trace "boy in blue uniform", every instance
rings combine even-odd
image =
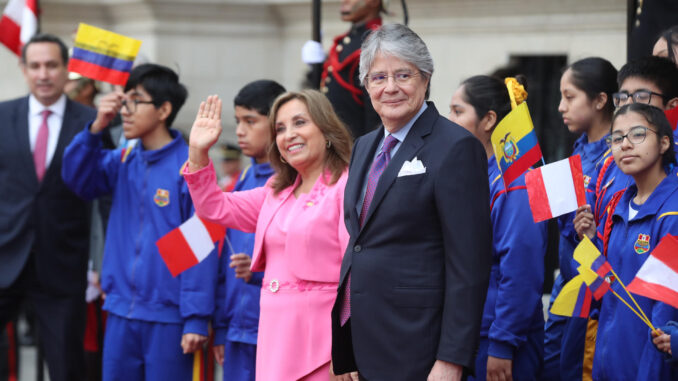
[[[620,70],[618,75],[619,91],[613,95],[615,106],[619,107],[631,103],[639,103],[648,104],[664,110],[668,110],[678,106],[678,67],[672,62],[664,58],[650,56],[628,62]],[[621,172],[610,156],[606,161],[598,175],[594,203],[594,214],[598,225],[605,209],[615,193],[625,189],[632,184],[633,179]],[[676,140],[678,130],[674,130],[674,143]]]
[[[612,200],[600,225],[596,224],[589,204],[578,209],[574,224],[579,237],[586,235],[595,242],[620,279],[610,278],[611,286],[619,295],[625,294],[619,284],[619,280],[629,284],[651,252],[666,234],[678,235],[678,172],[674,167],[676,162],[671,127],[660,109],[644,104],[635,103],[623,107],[616,113],[609,141],[616,164],[626,174],[633,177],[634,183]],[[678,376],[678,369],[666,363],[661,353],[656,350],[651,340],[648,327],[610,291],[601,300],[592,376],[594,380],[675,380]],[[636,295],[637,304],[657,328],[678,317],[678,310],[666,304]]]
[[[188,155],[188,148],[180,133],[169,128],[187,96],[187,91],[171,69],[156,64],[143,64],[133,70],[123,92],[117,90],[101,99],[95,120],[76,136],[65,152],[62,176],[71,189],[86,200],[112,193],[113,199],[107,231],[102,269],[102,288],[106,295],[104,309],[109,311],[103,349],[103,380],[186,380],[192,377],[194,360],[192,353],[200,349],[207,338],[209,321],[214,309],[218,256],[212,253],[204,261],[173,278],[154,244],[157,240],[192,216],[193,208],[188,188],[179,172]],[[119,112],[122,116],[124,134],[127,139],[138,138],[138,144],[132,148],[112,150],[102,149],[101,133]]]
[[[547,243],[547,226],[545,222],[534,224],[530,209],[523,174],[507,187],[504,185],[490,139],[494,127],[511,109],[509,94],[503,82],[495,78],[484,76],[476,76],[465,80],[452,97],[449,119],[465,128],[483,143],[488,157],[488,173],[490,185],[490,200],[493,243],[492,247],[493,261],[489,285],[481,325],[479,350],[475,362],[475,376],[468,380],[504,379],[537,380],[543,363],[543,328],[544,322],[541,298],[544,276],[544,259]]]
[[[259,300],[263,273],[251,273],[249,270],[254,243],[254,233],[246,233],[233,229],[228,229],[227,236],[231,246],[224,245],[225,253],[220,256],[218,291],[216,304],[214,349],[216,360],[223,365],[224,380],[241,381],[255,381],[255,363],[259,313]],[[276,82],[268,80],[259,80],[248,84],[241,89],[234,99],[235,114],[238,143],[243,153],[251,158],[251,165],[244,169],[233,191],[243,191],[263,186],[274,172],[268,161],[268,148],[272,141],[268,117],[271,105],[277,96],[285,92],[284,88]]]

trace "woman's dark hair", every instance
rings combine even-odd
[[[305,89],[298,92],[286,92],[279,96],[274,102],[269,115],[269,122],[271,134],[273,140],[269,153],[269,160],[276,173],[272,184],[275,194],[294,184],[298,173],[289,163],[283,161],[275,140],[276,134],[276,121],[279,110],[285,104],[295,99],[301,101],[306,107],[311,120],[320,130],[329,145],[324,161],[324,169],[331,171],[331,178],[326,182],[330,185],[336,183],[349,164],[352,146],[352,138],[344,124],[340,121],[327,97],[323,94],[316,90]]]
[[[172,107],[171,112],[167,118],[165,125],[169,130],[177,114],[183,105],[188,95],[187,91],[184,85],[179,83],[178,76],[173,70],[161,65],[148,63],[139,65],[132,70],[124,89],[125,93],[141,85],[146,92],[151,96],[153,104],[156,108],[160,107],[164,102],[169,102]]]
[[[490,111],[494,111],[497,115],[497,125],[511,110],[511,102],[507,87],[502,79],[495,77],[483,75],[477,75],[464,80],[461,84],[464,88],[463,97],[465,102],[469,103],[473,107],[478,118],[482,118]],[[516,80],[527,90],[526,78],[522,75],[517,75]]]
[[[663,39],[667,42],[668,56],[667,58],[673,62],[674,64],[678,64],[678,57],[676,57],[674,50],[675,47],[678,47],[678,25],[675,25],[662,32],[655,42],[656,43],[659,39]]]
[[[261,115],[268,116],[272,105],[274,101],[278,96],[286,91],[284,87],[275,81],[269,80],[258,80],[249,83],[242,88],[234,98],[234,106],[238,106],[255,111]]]
[[[666,169],[671,164],[675,165],[676,163],[673,134],[673,130],[663,110],[650,105],[638,103],[630,103],[617,110],[613,117],[611,131],[614,125],[615,120],[620,116],[631,112],[639,114],[652,126],[656,129],[658,140],[666,136],[669,138],[670,142],[669,147],[664,153],[662,157],[662,164]]]
[[[565,71],[570,70],[574,86],[585,92],[589,100],[593,100],[601,93],[607,94],[607,101],[604,107],[604,111],[611,117],[614,111],[613,94],[618,91],[617,78],[617,71],[613,65],[608,61],[599,57],[590,57],[572,63]]]

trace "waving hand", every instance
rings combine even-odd
[[[189,171],[194,172],[205,166],[209,163],[208,151],[210,147],[216,143],[222,131],[221,120],[221,116],[222,102],[217,95],[208,96],[207,100],[201,103],[197,115],[190,132],[189,145]]]

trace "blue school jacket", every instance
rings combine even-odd
[[[193,215],[193,207],[189,192],[180,170],[188,155],[188,148],[179,132],[171,130],[172,142],[157,150],[145,150],[140,142],[128,152],[121,149],[111,150],[103,149],[100,134],[91,134],[89,124],[73,140],[65,151],[62,170],[62,176],[66,184],[82,198],[93,199],[106,194],[112,194],[113,200],[106,236],[102,272],[102,287],[107,296],[103,308],[111,313],[122,317],[153,322],[183,324],[185,333],[207,334],[209,321],[214,309],[218,256],[213,252],[199,264],[173,278],[158,251],[156,241]]]
[[[221,257],[219,267],[219,275],[215,319],[215,345],[221,345],[228,341],[245,343],[255,345],[257,341],[259,314],[260,310],[259,303],[263,272],[254,272],[249,284],[235,277],[235,270],[229,267],[230,257],[233,253],[228,246],[224,245],[224,251]],[[258,164],[252,158],[252,164],[244,170],[235,186],[233,191],[241,191],[253,189],[263,186],[274,172],[269,163]],[[244,253],[252,256],[255,234],[228,228],[227,235],[235,253]]]
[[[650,339],[649,328],[610,291],[602,299],[593,366],[593,380],[678,380],[678,369],[666,362],[663,355],[657,350]],[[628,220],[629,203],[638,191],[634,183],[623,194],[613,213],[613,223],[609,239],[607,258],[613,269],[626,286],[630,283],[651,252],[665,234],[678,235],[678,171],[672,170],[639,209],[634,219]],[[637,295],[633,296],[655,327],[665,326],[669,320],[678,320],[678,310],[666,304]],[[604,232],[604,222],[598,229],[596,243],[601,251],[603,247],[602,239]],[[619,295],[626,295],[616,279],[612,283],[612,287]]]
[[[489,286],[482,319],[481,337],[489,339],[488,355],[501,358],[512,359],[516,349],[526,342],[527,337],[531,332],[543,330],[544,322],[541,299],[544,277],[544,259],[547,243],[547,226],[545,222],[534,224],[525,186],[524,174],[515,180],[506,191],[495,157],[488,159],[488,170],[490,185],[491,218],[493,233],[493,243],[492,250],[493,260]]]

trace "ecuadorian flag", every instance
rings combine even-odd
[[[610,284],[606,281],[606,277],[612,272],[612,268],[608,261],[600,253],[593,243],[585,236],[575,250],[573,254],[574,259],[581,265],[577,271],[584,276],[584,281],[592,292],[595,299],[599,300],[606,292],[610,290]]]
[[[592,294],[590,290],[587,286],[583,275],[579,274],[564,285],[551,307],[550,312],[556,315],[574,317],[588,317],[589,315],[592,299]]]
[[[497,163],[501,172],[505,187],[508,187],[512,182],[533,165],[542,159],[542,154],[528,109],[527,104],[523,102],[515,108],[500,121],[491,136],[491,140]]]
[[[72,55],[69,62],[69,71],[76,72],[88,78],[107,82],[116,85],[124,86],[126,83],[141,45],[141,41],[95,27],[84,23],[80,23],[76,37]]]

